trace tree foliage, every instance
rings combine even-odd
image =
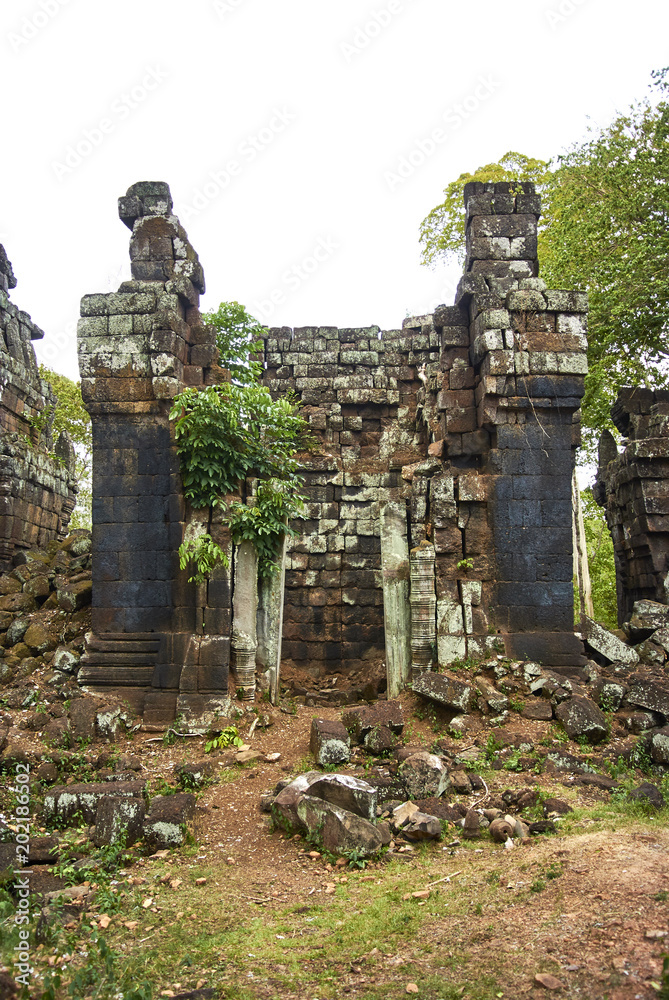
[[[57,401],[53,414],[53,430],[54,440],[63,430],[68,433],[75,447],[76,459],[76,475],[79,486],[76,505],[70,523],[72,528],[91,528],[92,489],[91,484],[92,458],[92,430],[91,419],[83,404],[80,382],[75,382],[43,365],[39,365],[39,376],[50,385],[57,397]]]
[[[653,74],[657,98],[639,101],[605,128],[591,130],[586,139],[548,163],[511,152],[499,161],[459,177],[445,188],[443,202],[432,210],[421,225],[422,262],[432,265],[445,258],[464,257],[464,211],[461,194],[467,181],[534,180],[543,198],[543,215],[538,236],[541,273],[551,287],[586,290],[589,294],[589,371],[582,413],[587,442],[592,452],[594,431],[610,425],[609,408],[621,385],[666,385],[669,321],[669,105],[666,100],[667,69]]]
[[[544,161],[530,158],[520,153],[510,151],[503,156],[498,163],[491,163],[479,168],[472,173],[464,173],[445,187],[443,202],[433,208],[420,225],[420,241],[422,245],[422,263],[431,266],[454,258],[463,263],[465,255],[465,212],[463,198],[463,191],[466,184],[473,181],[490,182],[534,182],[541,192],[549,174],[549,164]]]
[[[648,100],[634,104],[626,114],[619,115],[610,126],[595,132],[557,160],[544,196],[547,223],[543,228],[540,240],[541,272],[551,287],[584,288],[589,292],[589,371],[583,408],[584,427],[601,429],[609,424],[609,407],[623,385],[660,386],[666,384],[669,318],[669,106],[663,99],[655,104]]]
[[[603,510],[595,503],[591,489],[582,490],[581,499],[583,506],[584,524],[594,612],[595,619],[613,630],[618,627],[617,616],[616,577],[612,539],[607,526]]]
[[[233,380],[239,384],[256,384],[261,376],[263,366],[258,356],[262,350],[262,336],[266,333],[266,329],[259,321],[249,314],[244,306],[235,301],[221,303],[217,309],[202,314],[203,322],[216,328],[216,342],[222,363],[230,370]]]
[[[262,366],[253,356],[258,342],[254,338],[265,331],[237,302],[221,304],[215,314],[219,347],[222,365],[231,371],[233,380],[201,389],[189,388],[175,398],[170,416],[175,422],[175,436],[186,497],[195,508],[216,507],[224,504],[223,497],[239,490],[249,476],[260,480],[249,500],[228,502],[226,516],[234,543],[247,539],[253,542],[259,556],[259,573],[264,576],[270,573],[284,534],[295,534],[288,521],[301,514],[304,499],[297,471],[296,452],[309,444],[308,429],[293,395],[274,400],[267,388],[258,383]],[[190,561],[196,563],[196,580],[201,583],[220,556],[208,543],[212,540],[206,534],[197,545],[183,543],[180,552],[183,568]]]

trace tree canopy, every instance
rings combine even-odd
[[[655,98],[638,101],[606,127],[591,130],[585,139],[548,163],[510,152],[497,162],[461,176],[446,187],[444,201],[433,209],[420,226],[423,263],[433,265],[444,258],[464,256],[464,212],[461,193],[467,181],[534,181],[543,197],[543,216],[540,224],[539,251],[541,274],[551,287],[586,290],[589,294],[589,372],[583,404],[583,424],[590,451],[594,442],[594,431],[610,425],[609,408],[622,385],[663,386],[667,381],[669,310],[669,111],[666,69],[654,73]]]
[[[79,382],[75,382],[43,365],[39,365],[39,376],[50,385],[57,397],[57,401],[53,415],[53,428],[54,440],[63,431],[67,431],[75,447],[76,457],[76,475],[79,485],[76,504],[70,523],[73,528],[91,528],[91,512],[92,430],[91,419],[84,406]]]
[[[221,303],[217,310],[203,314],[203,320],[216,328],[221,365],[231,372],[231,380],[200,389],[187,388],[175,398],[170,416],[175,422],[175,436],[186,497],[194,508],[224,507],[233,542],[252,541],[259,556],[259,575],[270,575],[284,534],[295,535],[289,519],[302,516],[304,500],[296,453],[310,444],[308,428],[292,393],[276,400],[260,382],[262,364],[259,358],[265,328],[236,301]],[[227,562],[224,554],[207,533],[185,541],[179,549],[182,569],[190,563],[196,568],[191,579],[202,583],[218,561]],[[258,480],[252,498],[230,499],[249,476]]]

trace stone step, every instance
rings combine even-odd
[[[156,632],[106,632],[98,636],[93,635],[91,641],[124,641],[144,642],[148,641],[155,642],[159,642],[162,637],[162,633]]]
[[[83,654],[80,661],[82,666],[113,666],[115,665],[133,667],[134,666],[154,666],[156,662],[156,652],[130,652],[132,651],[114,652],[87,652]]]
[[[111,686],[150,687],[152,682],[154,666],[127,666],[105,665],[103,670],[98,665],[84,664],[81,668],[78,675],[78,682],[82,685],[92,684],[96,687]]]
[[[148,641],[126,641],[99,639],[95,638],[90,640],[87,645],[87,651],[95,653],[144,653],[151,654],[159,652],[160,640]]]

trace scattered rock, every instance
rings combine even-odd
[[[658,713],[669,721],[669,686],[652,679],[639,676],[635,676],[630,679],[630,683],[626,698],[628,704],[654,712]]]
[[[463,836],[467,839],[475,839],[479,837],[481,829],[481,822],[479,814],[473,808],[468,810],[464,820],[463,829]]]
[[[400,765],[399,770],[402,779],[405,783],[409,797],[421,799],[431,797],[440,797],[449,786],[450,782],[448,770],[441,759],[435,755],[425,751],[421,751],[411,756]]]
[[[424,813],[420,811],[416,811],[410,816],[405,824],[402,828],[402,832],[405,838],[411,841],[417,841],[436,840],[440,839],[442,833],[440,820],[436,817]]]
[[[450,779],[452,791],[456,794],[471,794],[473,786],[469,776],[464,770],[455,770],[450,772]]]
[[[526,702],[521,714],[525,719],[540,721],[547,721],[553,718],[553,709],[549,700],[542,698],[534,698]]]
[[[80,657],[65,646],[59,646],[55,651],[51,663],[52,667],[56,670],[69,674],[76,674],[79,668]]]
[[[573,811],[567,802],[555,797],[549,797],[544,800],[543,809],[544,815],[545,817],[556,816],[563,816]]]
[[[559,705],[556,711],[556,716],[562,724],[571,739],[584,737],[592,744],[601,743],[607,736],[607,725],[606,718],[601,710],[592,702],[586,698],[579,696],[575,696]]]
[[[342,723],[356,741],[361,744],[368,732],[378,726],[383,726],[400,735],[404,726],[404,721],[401,703],[394,701],[381,701],[372,705],[361,707],[355,707],[348,709],[342,713]]]
[[[398,738],[388,726],[376,726],[366,734],[364,738],[364,745],[368,752],[374,755],[379,756],[386,755],[392,752],[396,747]]]
[[[135,843],[142,835],[142,830],[145,817],[145,804],[142,798],[112,795],[106,795],[99,800],[96,812],[94,842],[97,847],[120,844],[127,847]]]
[[[317,764],[322,767],[341,764],[347,762],[350,758],[350,737],[348,731],[342,722],[314,718],[312,721],[310,739],[310,749],[315,758]]]
[[[214,765],[212,761],[208,760],[203,760],[193,763],[183,763],[175,766],[174,773],[178,783],[184,790],[203,787],[211,777],[214,771]]]
[[[648,782],[644,782],[637,788],[631,791],[628,796],[629,800],[640,802],[658,810],[664,808],[665,802],[663,795],[656,786]]]
[[[439,674],[432,672],[426,672],[413,681],[412,688],[414,692],[447,707],[463,713],[468,713],[473,705],[476,690],[472,686],[443,674]]]
[[[195,795],[186,793],[178,793],[173,795],[163,796],[157,796],[152,799],[149,813],[145,820],[143,828],[143,837],[148,848],[153,851],[178,847],[183,843],[194,818],[196,799]]]

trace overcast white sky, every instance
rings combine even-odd
[[[450,180],[513,149],[547,159],[585,134],[589,120],[602,125],[648,91],[651,70],[668,63],[669,6],[658,0],[480,0],[476,4],[441,0],[16,0],[3,0],[0,15],[3,109],[0,235],[19,281],[10,298],[47,331],[37,355],[61,372],[77,378],[75,327],[82,294],[115,289],[129,274],[128,231],[118,218],[116,200],[136,180],[167,180],[176,208],[203,263],[208,287],[203,308],[236,298],[269,325],[399,326],[404,317],[452,300],[457,271],[431,271],[419,265],[418,226]],[[436,128],[440,142],[427,142]]]

